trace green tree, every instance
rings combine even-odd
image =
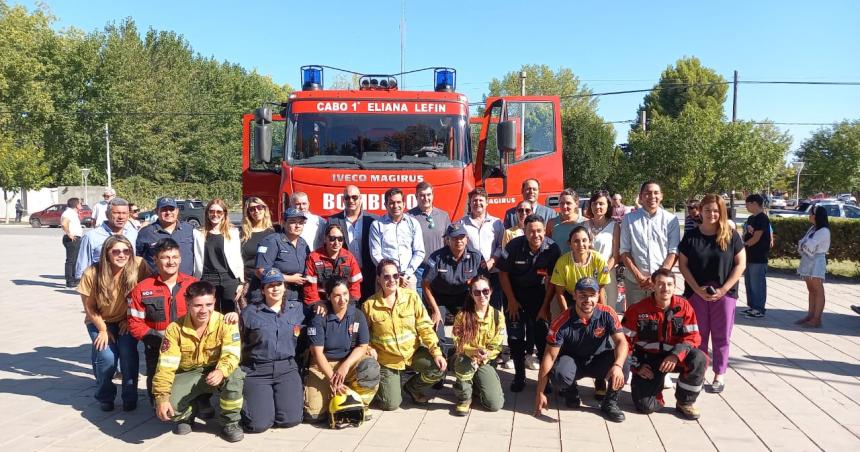
[[[4,201],[6,206],[5,219],[7,225],[10,221],[10,204],[15,195],[22,190],[39,189],[49,182],[47,166],[43,164],[44,156],[43,151],[31,143],[22,143],[0,134],[0,188],[3,192]]]
[[[802,143],[796,155],[797,160],[805,162],[805,166],[801,174],[801,190],[807,192],[857,192],[860,187],[860,120],[844,121],[837,125],[820,129]]]
[[[508,72],[500,79],[493,78],[489,85],[489,96],[518,96],[521,92],[520,72],[526,72],[526,95],[560,96],[563,110],[570,108],[596,110],[597,102],[596,98],[589,96],[593,93],[578,78],[571,69],[563,68],[553,71],[548,65],[524,65],[517,71]]]
[[[697,57],[686,57],[677,60],[674,66],[670,65],[662,73],[659,81],[650,93],[645,96],[644,101],[637,111],[637,125],[642,111],[646,111],[646,117],[649,124],[651,120],[660,117],[667,117],[675,118],[679,117],[689,103],[703,109],[711,109],[722,112],[728,88],[726,80],[712,69],[703,66]]]

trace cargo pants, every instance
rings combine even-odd
[[[304,410],[307,419],[315,421],[320,419],[327,414],[332,392],[327,378],[322,370],[314,363],[308,369],[304,389]],[[366,407],[370,405],[376,394],[379,386],[378,378],[375,385],[366,388],[358,378],[359,371],[371,373],[375,372],[378,377],[380,365],[370,356],[366,356],[353,365],[346,375],[344,383],[358,394]],[[335,370],[341,361],[333,360],[328,360],[329,365]]]
[[[392,369],[383,365],[380,366],[380,384],[375,399],[382,410],[387,411],[396,410],[402,404],[401,375],[408,371],[417,372],[405,383],[405,389],[417,395],[422,395],[436,383],[444,377],[444,372],[437,367],[431,354],[426,348],[420,347],[413,356],[412,363],[403,370]]]
[[[470,357],[458,354],[454,358],[454,372],[456,380],[454,386],[454,391],[458,402],[471,401],[476,391],[479,403],[489,411],[494,412],[500,410],[504,403],[504,396],[499,376],[495,368],[487,363],[478,365]]]
[[[177,422],[187,420],[193,416],[193,403],[198,396],[219,392],[220,411],[219,420],[222,425],[226,425],[240,422],[240,413],[243,403],[244,372],[239,368],[225,378],[217,388],[206,384],[206,377],[214,368],[200,368],[176,372],[170,395],[170,402],[174,409],[175,414],[172,420]]]

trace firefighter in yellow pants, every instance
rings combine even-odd
[[[157,368],[153,380],[153,393],[156,405],[156,414],[162,421],[175,421],[174,434],[190,434],[194,420],[193,401],[202,394],[220,392],[220,420],[223,426],[221,437],[230,442],[243,440],[243,432],[238,424],[243,401],[244,373],[238,367],[240,355],[240,335],[236,324],[227,324],[222,314],[214,312],[215,298],[215,287],[208,282],[201,281],[191,284],[186,290],[187,315],[168,325],[161,347]]]

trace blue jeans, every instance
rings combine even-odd
[[[118,360],[122,376],[122,400],[124,404],[136,403],[138,397],[137,390],[139,367],[139,357],[137,347],[138,341],[130,334],[119,335],[119,323],[107,323],[107,331],[114,336],[115,341],[109,341],[108,346],[99,352],[93,345],[91,355],[93,371],[96,381],[96,391],[95,398],[100,402],[114,402],[117,390],[112,380],[117,368]],[[91,342],[98,336],[98,330],[93,324],[86,324]]]
[[[765,313],[765,307],[767,295],[766,279],[767,269],[767,264],[761,263],[748,263],[744,275],[747,303],[749,307],[757,310],[762,313]]]
[[[425,264],[421,264],[415,271],[416,283],[416,290],[420,299],[423,301],[424,300],[423,295],[423,277],[426,269]]]

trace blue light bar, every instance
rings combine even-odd
[[[435,86],[435,91],[446,91],[450,92],[455,90],[456,86],[456,70],[451,68],[437,68],[434,70]]]
[[[308,66],[304,66],[301,68],[302,90],[314,90],[321,89],[323,85],[323,69],[321,66],[312,65]]]

